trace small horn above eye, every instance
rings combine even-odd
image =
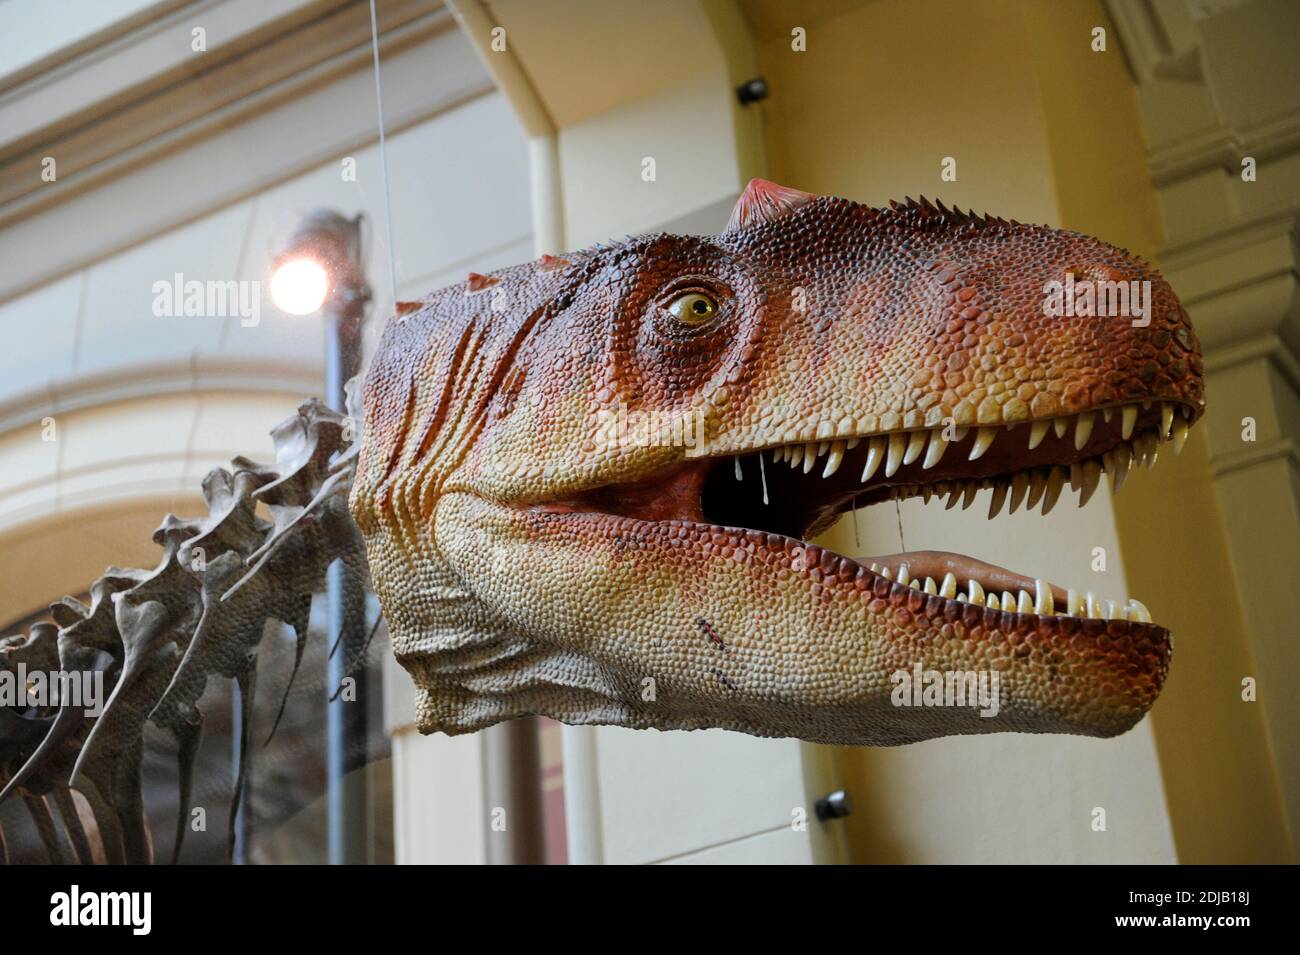
[[[481,292],[487,288],[497,284],[501,281],[499,277],[481,274],[476,272],[470,272],[467,278],[467,293],[474,293]]]
[[[780,185],[767,180],[756,178],[751,180],[734,207],[726,227],[725,232],[734,232],[763,225],[790,213],[817,197],[812,194]]]

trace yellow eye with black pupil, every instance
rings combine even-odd
[[[679,296],[666,307],[676,321],[689,327],[697,327],[709,322],[717,313],[717,302],[708,295],[698,292],[691,292]]]

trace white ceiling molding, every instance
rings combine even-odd
[[[246,357],[232,359],[221,356],[200,356],[188,366],[166,361],[131,369],[130,375],[123,375],[118,369],[95,375],[83,375],[49,386],[42,391],[25,393],[0,404],[0,435],[31,425],[46,415],[61,415],[135,399],[209,391],[219,393],[245,392],[254,393],[268,390],[268,382],[275,382],[276,390],[305,395],[315,394],[320,390],[322,370],[318,367],[290,357],[278,359],[274,356],[251,360]]]
[[[115,40],[187,4],[193,5],[200,0],[63,0],[60,11],[62,17],[51,17],[36,4],[0,3],[0,95],[34,77],[53,73],[57,67],[93,51],[105,48]]]
[[[251,195],[377,139],[367,0],[229,0],[188,4],[0,92],[0,261],[0,302]],[[379,9],[387,130],[394,133],[491,91],[493,85],[443,6],[430,0],[384,0]],[[211,49],[205,54],[190,53],[190,30],[198,24],[207,29]],[[56,157],[58,180],[41,181],[41,160],[46,155]],[[87,88],[100,94],[91,102],[84,95]]]

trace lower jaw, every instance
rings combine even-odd
[[[539,505],[531,508],[540,514],[577,515],[648,527],[681,527],[727,540],[735,550],[753,550],[756,545],[774,551],[784,551],[791,559],[790,569],[873,589],[879,596],[912,594],[923,602],[939,601],[933,609],[1006,615],[1010,627],[1017,617],[1032,621],[1051,619],[1097,622],[1087,632],[1100,632],[1108,622],[1125,623],[1125,632],[1147,632],[1171,643],[1167,630],[1154,624],[1147,608],[1135,599],[1123,604],[1049,583],[970,556],[944,551],[914,551],[875,556],[849,557],[797,537],[737,527],[720,526],[697,518],[664,518],[652,520],[568,506]]]
[[[1112,737],[1129,730],[1148,710],[1160,693],[1172,651],[1167,630],[1141,621],[1026,613],[956,600],[870,569],[871,558],[853,559],[792,537],[683,519],[642,520],[624,515],[536,507],[524,520],[567,527],[569,539],[582,539],[591,553],[613,555],[619,563],[634,561],[637,550],[660,551],[666,566],[676,566],[673,555],[698,554],[698,567],[676,575],[671,603],[683,602],[681,625],[668,631],[660,646],[696,642],[706,648],[713,633],[730,648],[715,653],[719,666],[734,666],[738,653],[757,652],[756,663],[778,684],[821,686],[829,698],[796,720],[797,696],[772,707],[770,693],[753,696],[742,672],[727,685],[738,695],[721,705],[723,713],[757,712],[753,726],[731,726],[759,735],[789,735],[820,742],[856,745],[899,745],[948,735],[1023,732]],[[891,700],[890,674],[912,673],[918,666],[925,678],[998,673],[1002,711],[986,719],[969,707],[900,705]],[[944,566],[978,574],[978,580],[1015,586],[1029,579],[985,562],[943,552],[916,552],[874,559],[909,561],[935,574]],[[716,596],[707,584],[717,567],[761,585],[755,603],[709,608]],[[801,654],[782,651],[791,633],[809,634]],[[748,627],[765,620],[765,629],[749,631],[749,644],[736,644],[737,624]],[[656,599],[638,608],[647,618],[662,606]],[[712,630],[697,633],[689,621],[712,620]],[[865,696],[864,672],[873,673],[877,688]],[[829,735],[818,727],[839,722],[849,728]],[[731,628],[718,621],[724,613],[731,614]],[[686,728],[665,722],[660,729]]]

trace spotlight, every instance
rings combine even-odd
[[[302,257],[285,259],[276,267],[271,278],[270,289],[272,299],[279,309],[293,315],[307,315],[320,309],[329,291],[329,275],[321,264],[312,258]]]

